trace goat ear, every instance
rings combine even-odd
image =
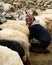
[[[45,17],[45,22],[48,23],[48,19],[49,18]]]
[[[52,19],[50,19],[46,17],[46,19],[45,17],[46,23],[50,23],[52,20]]]

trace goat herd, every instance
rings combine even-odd
[[[25,20],[19,20],[15,19],[17,20],[6,20],[6,22],[4,22],[1,24],[0,25],[0,65],[31,65],[30,59],[29,56],[30,58],[30,54],[29,50],[31,46],[31,45],[28,38],[30,33],[29,34],[29,30],[27,26],[26,25]],[[48,14],[46,9],[45,11],[41,12],[43,11],[40,11],[40,14],[34,17],[38,20],[39,20],[39,24],[40,24],[44,27],[51,33],[52,31],[52,13],[48,12]],[[31,13],[31,11],[28,12]],[[50,10],[51,12],[51,9]]]

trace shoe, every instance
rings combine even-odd
[[[39,53],[44,53],[45,54],[50,53],[50,51],[46,49],[40,48],[32,48],[31,47],[30,52]]]
[[[45,54],[50,53],[50,51],[46,49],[42,49],[37,53],[44,53]]]

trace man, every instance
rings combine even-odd
[[[5,13],[6,13],[5,16],[6,19],[15,20],[15,15],[14,17],[15,13],[15,7],[14,6],[10,6],[9,10],[6,10]]]
[[[7,22],[6,21],[6,20],[3,14],[4,10],[1,4],[0,7],[0,24]]]
[[[37,53],[45,53],[49,52],[46,48],[48,47],[51,41],[51,36],[47,30],[39,24],[37,23],[40,21],[36,21],[36,20],[31,14],[27,14],[26,17],[26,25],[30,26],[28,27],[30,32],[29,39],[29,40],[33,39],[37,39],[39,42],[40,43],[33,44],[33,41],[31,44],[31,51],[33,51]]]

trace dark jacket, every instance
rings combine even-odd
[[[37,39],[40,41],[40,44],[48,46],[49,45],[51,40],[51,36],[47,30],[39,24],[34,24],[36,25],[29,26],[30,35],[29,38],[30,39],[36,38]]]

